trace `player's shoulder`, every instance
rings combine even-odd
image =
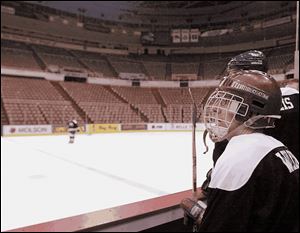
[[[213,170],[212,175],[211,182],[209,186],[211,188],[218,188],[224,190],[231,191],[236,190],[240,188],[247,183],[253,173],[255,169],[263,158],[270,152],[275,148],[284,146],[281,142],[270,136],[258,133],[249,134],[241,135],[234,137],[230,140],[224,152],[218,160]]]
[[[293,88],[289,87],[284,87],[280,88],[282,95],[283,96],[296,95],[298,94],[299,96],[299,91]]]

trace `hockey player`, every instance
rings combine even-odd
[[[299,160],[299,148],[298,139],[299,126],[298,122],[299,114],[299,86],[298,80],[291,80],[284,83],[288,83],[286,87],[281,88],[282,96],[282,104],[281,113],[282,119],[277,120],[276,124],[276,128],[266,129],[264,131],[265,133],[274,137],[285,144]],[[241,54],[231,59],[227,66],[227,74],[233,74],[241,70],[259,70],[265,72],[267,72],[268,67],[266,57],[262,52],[256,50],[252,50]],[[195,219],[195,216],[191,215],[191,208],[196,214],[202,213],[203,216],[203,211],[201,206],[196,202],[190,199],[184,199],[181,204],[182,208],[186,211],[189,216]],[[220,142],[215,142],[215,147],[213,151],[213,161],[215,165],[217,160],[224,151],[228,142],[226,139]],[[199,200],[205,201],[207,197],[211,171],[209,171],[206,179],[202,186],[198,191],[198,196]],[[289,130],[293,128],[293,131]],[[196,218],[198,222],[200,220]]]
[[[242,70],[256,70],[264,72],[267,72],[268,66],[266,57],[263,52],[256,50],[251,50],[240,54],[234,57],[228,62],[226,71],[224,76],[236,73]],[[187,215],[193,219],[195,223],[199,223],[200,217],[198,216],[203,215],[205,209],[202,208],[206,205],[207,196],[209,192],[208,187],[211,177],[211,168],[207,174],[206,179],[199,189],[197,191],[198,199],[198,203],[188,198],[181,201],[181,206]],[[212,158],[213,158],[213,164],[215,164],[218,159],[224,151],[228,143],[228,139],[223,139],[225,140],[215,142]],[[205,133],[204,140],[205,144],[206,144],[205,140],[206,136],[206,131]],[[193,208],[194,214],[190,214]]]
[[[280,114],[282,118],[275,122],[276,128],[268,129],[264,132],[267,134],[274,137],[284,143],[297,158],[299,160],[299,79],[292,79],[288,80],[285,80],[281,89],[282,97],[282,105]]]
[[[285,144],[297,158],[299,161],[299,135],[298,137],[299,129],[298,119],[299,117],[299,84],[298,80],[286,80],[283,88],[281,88],[282,96],[282,105],[280,114],[282,119],[278,119],[276,123],[276,128],[266,129],[264,131],[265,133],[274,137]],[[257,70],[267,72],[268,67],[266,57],[262,52],[256,50],[252,50],[241,54],[231,59],[227,66],[227,74],[233,74],[241,70]],[[208,187],[210,180],[211,170],[207,173],[207,178],[198,191],[198,197],[200,201],[198,203],[190,199],[184,199],[181,204],[182,207],[189,216],[194,219],[196,223],[201,220],[200,215],[203,215],[204,211],[203,206],[205,206],[206,199],[209,191]],[[215,142],[215,147],[213,151],[213,159],[214,165],[224,151],[228,142],[226,139],[220,142]]]
[[[227,75],[236,73],[242,70],[259,70],[257,71],[267,72],[268,69],[268,65],[266,57],[264,53],[260,51],[256,50],[251,50],[240,54],[236,56],[229,61],[227,65],[227,70],[226,68]],[[224,139],[226,140],[215,142],[215,146],[213,152],[213,163],[215,164],[217,160],[224,151],[228,143],[228,139]],[[203,183],[202,188],[199,193],[200,199],[204,199],[207,193],[206,189],[210,180],[210,176],[211,172],[209,170],[206,181]],[[202,194],[203,191],[203,196]]]
[[[239,231],[243,232],[260,231],[299,231],[299,162],[286,146],[274,138],[263,133],[264,128],[273,127],[276,119],[280,118],[281,98],[281,91],[275,80],[265,73],[257,71],[241,71],[227,76],[210,96],[204,108],[204,122],[212,140],[218,142],[227,139],[229,142],[225,150],[217,160],[211,174],[211,180],[208,186],[209,192],[206,211],[201,214],[197,205],[192,207],[191,216],[204,215],[199,224],[199,232]]]
[[[75,135],[75,133],[79,131],[78,124],[76,120],[74,119],[68,123],[69,140],[69,143],[74,143]]]
[[[232,74],[233,74],[242,70],[256,70],[264,72],[267,72],[268,68],[268,65],[266,57],[263,52],[256,50],[251,50],[240,54],[236,56],[229,61],[227,65],[227,75]],[[216,161],[223,152],[225,149],[228,142],[227,140],[223,140],[225,141],[217,142],[215,143],[215,147],[213,153],[213,158],[214,164]]]

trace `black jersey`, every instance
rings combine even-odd
[[[275,122],[276,127],[271,129],[265,129],[265,133],[277,139],[283,143],[297,158],[299,161],[299,92],[295,89],[289,87],[281,88],[282,96],[282,106],[280,112],[281,118]]]
[[[207,208],[200,226],[199,231],[204,232],[235,231],[247,232],[266,231],[299,231],[299,163],[295,156],[280,142],[272,137],[259,133],[253,133],[233,137],[229,142],[223,154],[221,155],[213,169],[209,186],[210,191],[208,197]]]
[[[218,159],[224,151],[228,143],[228,141],[226,138],[225,140],[218,142],[215,143],[215,147],[214,148],[212,157],[213,159],[213,164],[215,164]]]
[[[77,132],[79,130],[78,125],[79,124],[75,121],[70,121],[68,124],[68,132],[71,133],[75,134],[75,132]]]
[[[71,120],[68,124],[68,128],[70,129],[74,129],[78,128],[78,124],[76,122],[72,121]]]

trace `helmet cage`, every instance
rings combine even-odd
[[[229,92],[217,90],[211,94],[211,95],[208,99],[206,104],[204,108],[204,121],[206,129],[208,130],[213,141],[219,141],[227,135],[230,127],[234,119],[238,116],[242,117],[246,117],[249,109],[249,105],[244,102],[244,98]]]

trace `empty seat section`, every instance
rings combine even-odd
[[[181,105],[188,104],[192,104],[192,101],[189,93],[188,88],[160,88],[158,89],[159,91],[161,96],[166,104],[183,104]]]
[[[61,82],[61,85],[81,108],[90,118],[94,123],[131,123],[142,122],[141,118],[130,106],[130,104],[125,103],[116,97],[104,87],[100,85],[94,84],[68,83]]]
[[[96,84],[87,84],[71,82],[60,82],[60,84],[67,93],[73,98],[76,103],[85,102],[90,102],[111,103],[123,103],[111,93],[104,88],[103,86]]]
[[[72,104],[68,101],[56,101],[54,102],[48,102],[40,103],[39,106],[45,118],[49,124],[56,125],[67,125],[67,124],[70,120],[75,119],[78,121],[79,125],[83,125],[84,123],[84,118],[83,120],[72,106]]]
[[[71,102],[65,100],[49,81],[44,80],[14,77],[1,77],[1,94],[6,111],[10,124],[43,124],[66,125],[67,121],[71,119],[76,118],[81,125],[84,122],[73,107]]]
[[[88,102],[80,102],[79,104],[81,108],[85,111],[94,123],[141,123],[142,121],[139,115],[132,110],[129,104],[115,103],[114,104],[110,103]]]
[[[150,76],[150,79],[159,80],[166,80],[166,63],[160,62],[143,62],[145,68]]]
[[[51,84],[49,81],[42,79],[36,79],[24,78],[14,77],[16,78],[4,77],[2,75],[1,80],[2,92],[1,92],[4,102],[6,98],[7,99],[17,99],[22,100],[26,99],[33,100],[64,100],[62,96],[58,92]]]
[[[38,103],[35,103],[35,101],[23,100],[4,100],[4,106],[6,110],[7,115],[9,119],[9,123],[13,125],[30,125],[47,124],[47,122],[43,116],[43,115],[39,108]]]
[[[168,104],[166,108],[163,108],[163,110],[168,122],[173,123],[182,123],[182,116],[183,106],[179,104],[175,105],[176,104],[170,104],[169,106]]]
[[[162,114],[161,105],[155,104],[134,104],[134,106],[138,108],[140,112],[141,112],[148,118],[149,122],[154,123],[161,123],[165,122],[165,120]]]
[[[138,109],[148,118],[150,122],[165,122],[164,118],[162,114],[161,105],[157,103],[156,99],[152,93],[151,88],[129,87],[112,87],[112,89],[125,99],[128,102]]]

